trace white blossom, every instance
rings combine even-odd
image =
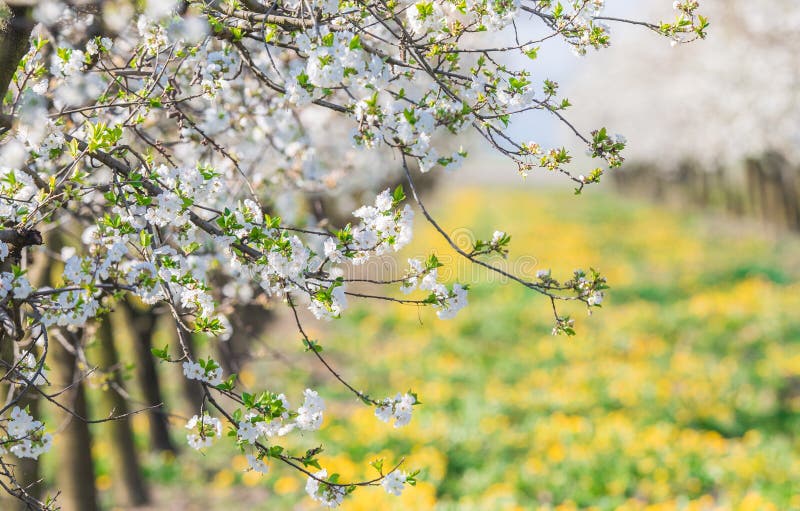
[[[307,480],[305,489],[308,495],[313,499],[326,507],[333,508],[338,507],[341,503],[345,495],[345,491],[343,487],[325,484],[318,481],[327,478],[327,470],[323,469],[315,473],[312,478],[310,475]]]
[[[405,482],[407,477],[405,473],[398,470],[394,470],[385,476],[381,482],[381,484],[385,491],[391,495],[400,496],[403,491]]]
[[[319,396],[317,392],[309,389],[304,390],[304,403],[298,410],[298,415],[296,419],[297,426],[302,430],[311,431],[319,429],[322,423],[325,406],[324,401]]]
[[[27,458],[36,459],[42,454],[50,450],[52,443],[52,435],[43,431],[43,423],[35,419],[25,410],[15,406],[10,413],[10,418],[5,425],[6,437],[0,437],[3,448],[8,450],[19,458]]]
[[[216,438],[220,438],[222,433],[222,425],[219,419],[204,414],[201,416],[195,415],[190,419],[186,425],[186,429],[190,431],[187,436],[188,445],[197,450],[211,446]]]
[[[262,474],[266,474],[269,470],[269,466],[262,460],[251,454],[247,454],[246,458],[248,462],[249,469]]]
[[[184,376],[188,379],[193,380],[197,380],[205,382],[212,386],[216,386],[222,383],[222,368],[217,365],[212,359],[209,359],[205,368],[200,363],[196,362],[186,361],[182,364]]]
[[[417,402],[415,397],[408,393],[402,394],[398,393],[394,398],[387,398],[381,401],[375,410],[375,415],[383,422],[389,422],[394,419],[394,427],[397,428],[407,425],[410,421],[412,416],[413,406]]]
[[[239,422],[237,431],[238,437],[241,441],[246,442],[250,444],[255,444],[261,432],[259,428],[253,423],[250,420],[246,419]]]

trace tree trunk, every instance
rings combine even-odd
[[[153,336],[156,330],[157,318],[152,309],[140,310],[134,305],[125,302],[124,311],[131,328],[136,356],[136,367],[138,380],[147,406],[159,406],[148,411],[148,415],[151,446],[156,450],[176,452],[176,448],[169,435],[169,426],[166,405],[163,398],[159,376],[151,350],[153,346]]]
[[[19,485],[32,497],[38,500],[42,496],[43,484],[40,480],[39,461],[28,458],[17,460],[15,472],[15,477]],[[28,406],[30,413],[33,417],[40,417],[40,412],[39,401],[34,395],[34,391],[28,391],[23,399],[19,402],[20,407]],[[18,500],[12,508],[21,511],[29,509],[26,503]]]
[[[20,486],[33,498],[39,500],[43,494],[44,484],[41,480],[40,465],[38,460],[26,458],[18,460],[15,472],[15,476]],[[50,260],[46,258],[33,259],[32,254],[26,249],[22,254],[21,263],[27,271],[27,276],[32,285],[37,288],[47,284],[50,271]],[[40,403],[41,397],[34,390],[28,390],[18,404],[22,408],[28,407],[30,414],[36,418],[40,418]],[[18,500],[8,508],[24,511],[30,508],[23,502]],[[33,353],[39,358],[38,350],[34,348]],[[28,345],[16,350],[28,349]]]
[[[30,2],[19,2],[9,1],[8,3],[11,13],[11,18],[4,22],[0,21],[0,106],[2,106],[2,100],[5,96],[20,60],[28,50],[29,39],[34,23],[30,15]],[[0,127],[10,127],[10,119],[0,118]]]
[[[123,417],[104,424],[110,431],[113,445],[112,454],[113,467],[116,473],[112,480],[120,482],[124,488],[126,503],[137,506],[149,503],[149,492],[141,470],[130,419]],[[110,413],[116,416],[121,416],[130,412],[124,392],[123,380],[119,367],[119,358],[115,344],[110,318],[103,319],[98,328],[97,337],[101,354],[101,365],[107,373],[109,387],[104,394],[104,398],[111,409]]]
[[[4,484],[10,484],[12,488],[19,487],[33,499],[38,501],[42,493],[43,485],[40,481],[39,466],[38,461],[29,458],[19,459],[11,459],[7,457],[3,460],[13,467],[14,482],[4,478]],[[12,511],[26,511],[30,509],[29,505],[24,501],[4,492],[0,492],[0,509]],[[25,396],[16,405],[22,408],[28,407],[32,416],[39,417],[39,401],[35,399],[32,391],[28,391]]]
[[[232,334],[228,341],[219,340],[215,342],[220,364],[226,375],[240,372],[244,364],[251,359],[251,348],[254,343],[267,329],[269,325],[274,319],[274,314],[261,303],[252,303],[254,304],[237,305],[229,316],[232,326]]]
[[[62,416],[66,422],[57,440],[59,464],[57,474],[57,485],[61,493],[58,499],[63,511],[99,511],[95,481],[95,476],[91,452],[92,440],[88,424],[83,420],[68,413],[64,412]],[[80,417],[88,418],[88,410],[84,385],[78,372],[76,356],[58,341],[54,339],[50,342],[54,372],[59,375],[53,380],[72,386],[59,397],[61,403]],[[63,335],[72,351],[79,349],[82,332],[77,334],[62,330]]]

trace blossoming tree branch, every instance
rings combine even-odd
[[[431,307],[446,321],[467,305],[467,285],[442,283],[437,256],[409,260],[406,273],[381,280],[348,278],[345,269],[397,251],[412,241],[412,219],[419,212],[464,259],[501,274],[545,298],[555,333],[573,334],[573,321],[557,307],[564,299],[599,307],[607,283],[597,271],[576,270],[572,275],[515,275],[495,265],[488,255],[507,255],[512,237],[500,229],[466,249],[453,241],[424,205],[416,182],[423,173],[455,172],[468,153],[444,149],[466,131],[475,132],[524,175],[538,170],[563,174],[579,192],[622,163],[625,140],[602,127],[585,134],[570,125],[567,100],[559,96],[558,84],[533,73],[540,44],[558,38],[578,55],[610,45],[610,25],[633,23],[680,44],[704,36],[708,23],[693,0],[674,2],[675,19],[655,23],[602,16],[603,0],[431,0],[232,0],[179,2],[137,11],[142,2],[5,2],[2,6],[0,62],[0,373],[6,394],[0,404],[0,485],[31,509],[54,509],[58,500],[37,496],[16,472],[20,460],[37,458],[51,447],[52,435],[27,404],[34,398],[86,423],[123,420],[137,408],[99,418],[87,417],[63,396],[90,373],[85,364],[75,364],[72,381],[62,388],[49,378],[49,354],[58,347],[80,362],[87,339],[102,335],[110,311],[134,300],[169,318],[176,333],[173,345],[153,348],[151,353],[203,389],[196,414],[185,422],[187,444],[198,451],[220,441],[246,456],[251,470],[262,473],[282,464],[306,477],[309,496],[332,508],[361,486],[380,486],[395,496],[416,479],[411,468],[374,463],[375,478],[345,482],[319,465],[317,446],[296,453],[285,447],[285,437],[302,435],[314,446],[311,432],[321,427],[326,404],[316,389],[288,397],[278,388],[247,388],[212,358],[195,358],[192,336],[206,335],[223,344],[232,334],[237,306],[269,302],[285,304],[296,324],[298,345],[380,420],[399,428],[409,423],[418,398],[411,390],[384,398],[354,387],[324,356],[321,344],[307,334],[301,309],[308,309],[319,322],[339,318],[352,300],[384,300],[400,306]],[[320,208],[296,221],[283,221],[276,212],[284,198],[326,192],[369,172],[390,173],[387,160],[401,170],[402,184],[383,191],[340,226]],[[507,127],[513,118],[531,110],[554,116],[574,130],[576,144],[598,161],[596,168],[573,169],[571,151],[513,138]],[[37,267],[57,268],[56,279],[32,275]]]

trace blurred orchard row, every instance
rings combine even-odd
[[[620,30],[614,48],[590,56],[577,71],[568,95],[573,102],[584,106],[577,112],[578,126],[599,122],[629,135],[628,165],[611,176],[626,195],[724,212],[731,216],[762,220],[768,224],[800,233],[800,57],[800,4],[795,0],[730,0],[702,3],[711,23],[708,39],[697,45],[668,47],[634,30]],[[668,1],[635,2],[641,12],[657,17],[668,10]]]

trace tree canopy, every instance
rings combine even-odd
[[[603,0],[488,0],[414,2],[390,0],[231,0],[227,1],[141,2],[7,2],[3,12],[0,95],[3,99],[0,133],[0,347],[8,397],[0,410],[0,485],[33,508],[53,508],[53,501],[32,496],[16,477],[8,457],[36,458],[51,447],[51,433],[23,404],[30,394],[87,422],[123,419],[125,414],[103,419],[86,418],[62,401],[48,378],[48,357],[55,344],[69,340],[78,359],[83,341],[116,305],[134,299],[173,319],[177,342],[151,352],[202,385],[202,402],[186,426],[188,445],[199,450],[221,440],[247,455],[251,470],[264,473],[273,462],[288,465],[305,475],[308,495],[331,508],[360,486],[379,485],[395,496],[416,482],[413,470],[376,463],[374,479],[345,482],[318,464],[318,446],[297,453],[285,448],[283,437],[319,429],[326,406],[317,390],[307,389],[302,396],[285,396],[281,388],[247,388],[212,358],[196,358],[191,348],[191,336],[205,334],[223,344],[232,334],[233,317],[241,306],[278,301],[291,310],[303,348],[382,421],[402,428],[421,399],[412,390],[383,398],[355,388],[325,359],[322,345],[305,332],[302,307],[322,322],[341,317],[351,300],[389,301],[401,306],[431,307],[446,321],[467,305],[468,285],[443,281],[437,256],[409,260],[405,272],[368,279],[350,277],[348,270],[399,250],[411,241],[413,215],[421,213],[465,260],[489,269],[542,296],[554,319],[554,333],[573,334],[574,320],[558,311],[559,301],[580,301],[590,309],[601,305],[606,279],[592,268],[561,276],[544,270],[534,275],[517,275],[492,262],[489,255],[507,255],[512,237],[501,229],[467,247],[460,246],[428,212],[416,183],[424,172],[455,172],[469,154],[459,143],[467,131],[483,138],[523,175],[536,171],[560,173],[580,192],[623,162],[624,137],[601,127],[583,134],[568,121],[569,100],[560,96],[558,84],[534,73],[540,44],[558,38],[580,55],[609,46],[613,23],[635,24],[680,44],[705,36],[708,23],[693,0],[674,1],[675,20],[652,22],[602,16]],[[574,132],[576,144],[599,162],[595,168],[574,169],[571,148],[544,148],[534,141],[514,139],[507,128],[514,118],[532,110],[556,117]],[[404,182],[386,189],[339,223],[316,199],[344,188],[367,190],[397,168]],[[32,267],[49,264],[60,272],[54,282],[31,277]],[[522,55],[531,65],[514,67],[509,60]],[[287,204],[305,212],[286,219]]]

